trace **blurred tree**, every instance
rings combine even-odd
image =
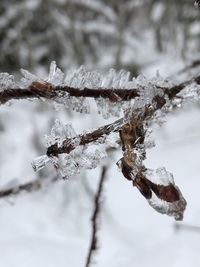
[[[58,0],[54,1],[48,0],[37,0],[35,1],[27,0],[0,1],[0,47],[1,51],[0,58],[0,70],[15,71],[19,65],[25,68],[34,69],[39,66],[47,66],[51,60],[55,60],[64,68],[77,65],[86,64],[92,67],[97,65],[100,68],[114,66],[116,69],[125,68],[131,71],[133,75],[137,74],[141,66],[149,60],[154,60],[149,58],[150,51],[154,51],[154,53],[171,51],[175,47],[182,56],[186,56],[191,45],[194,51],[199,51],[200,46],[199,39],[199,20],[198,11],[193,8],[191,1],[183,0],[176,1],[166,0],[165,2],[158,0],[146,0],[142,1],[132,0],[121,1],[90,0],[86,1],[78,0]],[[145,46],[140,44],[145,43]]]

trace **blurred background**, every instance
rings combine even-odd
[[[194,8],[193,0],[69,0],[0,0],[0,72],[9,72],[20,78],[19,68],[24,68],[46,79],[48,75],[50,61],[55,60],[65,73],[70,69],[83,65],[88,69],[95,69],[103,73],[112,68],[129,70],[134,77],[141,73],[149,77],[155,76],[157,69],[163,77],[169,77],[174,81],[183,81],[199,72],[199,67],[190,69],[180,74],[179,71],[190,63],[200,58],[200,10]],[[188,202],[188,206],[183,223],[175,224],[172,219],[158,214],[148,206],[145,200],[122,176],[115,164],[121,157],[120,149],[112,154],[106,180],[99,229],[99,249],[95,256],[95,266],[103,267],[162,266],[187,266],[193,267],[200,266],[200,211],[198,186],[200,186],[199,171],[200,123],[199,103],[191,103],[167,117],[166,122],[161,128],[155,126],[154,132],[156,147],[149,151],[146,165],[153,168],[164,166],[173,173],[176,181]],[[59,180],[38,191],[0,200],[0,267],[49,267],[62,266],[77,267],[84,266],[91,236],[90,220],[93,210],[93,201],[101,171],[101,164],[97,169],[81,174],[67,181]],[[0,185],[2,189],[37,179],[51,180],[58,177],[55,171],[49,167],[35,174],[30,164],[33,158],[45,153],[44,135],[49,133],[57,117],[64,123],[71,122],[78,133],[108,123],[100,116],[95,108],[91,115],[80,114],[62,107],[55,107],[51,102],[33,101],[14,101],[0,108]],[[117,119],[113,117],[109,121]]]

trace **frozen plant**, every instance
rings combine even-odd
[[[168,79],[162,78],[158,72],[152,79],[147,79],[143,74],[135,78],[130,78],[130,72],[110,70],[104,75],[95,71],[89,71],[82,66],[76,70],[69,71],[66,77],[53,60],[50,66],[49,74],[47,79],[41,79],[26,70],[21,70],[23,77],[19,83],[14,82],[14,77],[6,73],[0,73],[0,80],[1,89],[0,94],[0,104],[3,104],[14,99],[29,99],[40,98],[58,103],[79,112],[86,113],[90,113],[90,99],[94,99],[97,105],[98,112],[106,119],[114,116],[119,118],[118,119],[95,130],[85,131],[81,134],[77,134],[71,124],[64,125],[58,120],[56,120],[50,134],[45,136],[47,150],[46,155],[36,158],[32,163],[34,170],[38,171],[47,165],[52,164],[63,178],[70,178],[79,173],[84,169],[90,169],[95,168],[115,149],[121,146],[122,150],[122,157],[117,164],[125,178],[132,182],[133,186],[137,188],[146,199],[151,206],[158,212],[172,216],[177,220],[181,220],[186,206],[186,202],[180,190],[175,183],[172,175],[163,168],[155,170],[150,170],[143,164],[146,157],[146,150],[154,146],[156,142],[151,138],[152,126],[153,123],[160,123],[167,113],[171,112],[176,108],[181,107],[184,102],[192,100],[198,101],[200,97],[199,89],[200,87],[200,76],[193,77],[189,80],[176,84]]]

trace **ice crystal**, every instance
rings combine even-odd
[[[160,167],[155,170],[149,169],[146,171],[146,175],[149,180],[157,184],[166,185],[168,185],[170,183],[174,184],[173,174],[167,171],[165,167]]]
[[[83,66],[76,70],[71,70],[68,74],[65,80],[65,82],[68,86],[81,89],[84,89],[85,87],[92,88],[96,87],[98,82],[98,78],[100,78],[100,76],[99,74],[95,72],[91,72],[87,71],[85,67]]]
[[[20,69],[22,76],[23,76],[20,81],[20,86],[23,88],[27,88],[29,86],[35,81],[42,80],[35,75],[24,69]]]
[[[152,196],[148,201],[151,206],[157,211],[162,214],[165,214],[169,216],[173,216],[176,220],[182,220],[183,218],[183,214],[187,204],[185,199],[183,198],[182,194],[179,189],[175,184],[174,182],[173,175],[169,172],[163,167],[155,170],[147,170],[146,173],[146,177],[152,182],[159,185],[166,186],[172,185],[178,193],[179,197],[179,199],[175,201],[171,202],[168,202],[157,197],[155,193],[152,192]]]
[[[43,156],[39,157],[35,159],[32,163],[34,170],[39,170],[43,168],[47,163],[51,162],[63,178],[68,178],[75,175],[79,173],[81,169],[91,169],[96,168],[100,161],[106,157],[107,153],[106,149],[112,147],[116,147],[116,141],[119,136],[115,133],[111,134],[111,136],[107,137],[103,137],[89,145],[80,146],[80,136],[76,135],[75,131],[70,124],[66,125],[62,125],[57,119],[51,131],[50,135],[46,136],[46,142],[48,147],[56,143],[58,146],[62,146],[64,140],[68,140],[69,143],[73,145],[73,150],[69,154],[65,153],[59,154],[56,156],[49,156],[51,157]]]
[[[4,89],[12,88],[15,84],[14,80],[14,76],[12,75],[7,74],[9,73],[0,73],[0,92],[6,90]]]
[[[122,103],[120,102],[113,103],[108,100],[109,99],[102,98],[100,97],[95,100],[97,107],[98,113],[102,115],[104,119],[108,119],[111,116],[119,117],[121,112]]]
[[[51,161],[49,157],[45,155],[38,157],[32,161],[32,166],[34,170],[34,171],[38,171],[42,169]]]
[[[153,98],[157,95],[163,95],[163,91],[156,85],[159,84],[161,79],[160,76],[156,77],[151,80],[147,79],[144,75],[140,75],[136,78],[133,78],[133,83],[139,90],[139,94],[140,96],[136,98],[133,107],[135,109],[141,109],[148,105],[152,104],[152,102]]]
[[[60,174],[64,179],[67,179],[77,174],[79,174],[81,169],[91,169],[96,168],[100,161],[106,157],[106,148],[105,144],[94,144],[91,146],[80,146],[76,148],[69,154],[60,154],[56,157],[51,157],[50,156],[49,161],[46,162],[46,157],[43,158],[43,156],[38,158],[34,161],[33,166],[35,170],[38,170],[42,168],[47,164],[45,163],[51,162]]]
[[[150,149],[154,147],[155,146],[155,142],[153,138],[152,137],[152,129],[148,127],[146,129],[145,139],[144,144],[146,149]]]
[[[194,101],[198,101],[200,98],[200,85],[196,84],[197,83],[193,83],[190,85],[186,86],[184,90],[180,91],[182,92],[177,95],[182,98],[182,102],[189,101],[187,100]],[[179,103],[180,105],[180,102]]]
[[[174,217],[175,220],[182,220],[183,218],[183,214],[185,210],[186,206],[186,201],[183,197],[180,191],[179,189],[180,200],[173,202],[167,202],[160,199],[153,193],[152,198],[148,200],[149,204],[158,212],[162,214],[166,214],[166,215]],[[177,186],[176,189],[178,190]]]
[[[68,139],[66,138],[71,138],[76,136],[76,133],[74,129],[71,124],[68,124],[64,125],[57,119],[56,118],[55,123],[52,128],[51,131],[50,135],[45,135],[46,145],[48,147],[56,143],[59,145],[57,146],[61,146],[64,140]],[[78,140],[74,139],[75,140],[78,142]]]
[[[109,71],[104,77],[102,81],[101,87],[104,88],[116,88],[121,89],[126,88],[127,82],[129,81],[130,73],[126,71],[122,70],[121,70],[118,72],[113,69],[110,69]]]
[[[63,83],[64,77],[64,73],[60,70],[62,69],[58,68],[55,61],[52,61],[50,65],[50,69],[49,74],[47,81],[47,82],[51,83],[56,86],[61,85]]]

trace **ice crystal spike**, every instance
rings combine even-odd
[[[65,125],[61,124],[61,122],[57,119],[56,119],[54,124],[51,130],[51,134],[49,135],[45,135],[46,142],[46,146],[48,147],[56,143],[60,146],[61,144],[62,146],[63,141],[68,138],[71,138],[76,136],[76,133],[71,124],[67,124]],[[74,140],[76,140],[75,138]]]
[[[46,165],[47,164],[50,162],[50,158],[48,156],[44,155],[39,157],[38,157],[32,161],[32,166],[34,170],[34,171],[38,171],[44,168]]]
[[[49,78],[48,76],[47,82],[51,83],[56,86],[59,85],[61,85],[63,82],[64,77],[64,73],[62,72],[60,68],[58,68],[55,61],[52,61],[50,65]]]
[[[20,85],[23,89],[23,87],[25,88],[29,86],[35,81],[41,80],[38,77],[28,71],[24,69],[20,69],[21,73],[22,73],[23,77],[21,78]]]
[[[110,69],[107,75],[106,74],[102,81],[102,85],[100,85],[104,88],[112,88],[113,84],[113,80],[115,77],[116,73],[114,69]]]
[[[84,66],[81,66],[78,70],[70,71],[67,76],[65,80],[66,84],[69,86],[76,88],[80,88],[80,89],[85,87],[85,85],[87,78],[86,79],[87,75],[87,72]]]
[[[14,76],[10,75],[7,73],[0,73],[0,92],[3,91],[8,88],[12,88],[15,85],[14,80]]]

